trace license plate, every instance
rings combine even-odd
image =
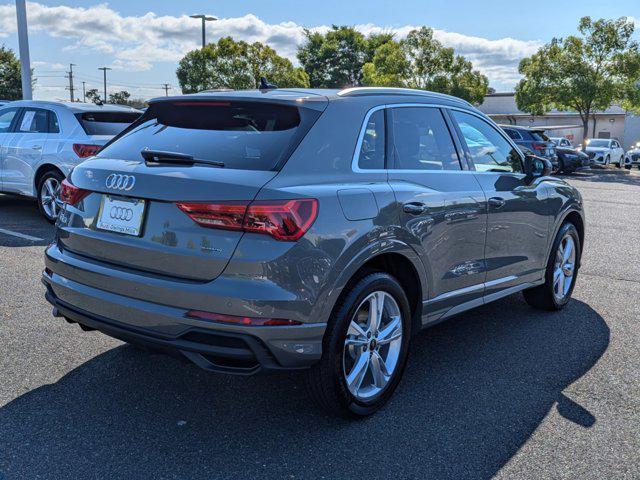
[[[96,226],[99,229],[135,236],[139,236],[141,232],[141,228],[145,209],[145,201],[140,199],[131,199],[117,198],[107,195],[103,195],[100,209]]]

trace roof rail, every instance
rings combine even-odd
[[[407,88],[387,87],[350,87],[342,90],[337,93],[338,96],[348,97],[353,96],[380,95],[396,95],[419,96],[436,97],[445,98],[458,101],[468,105],[471,104],[465,100],[449,95],[430,91]]]

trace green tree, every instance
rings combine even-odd
[[[578,30],[581,36],[570,36],[565,39],[554,39],[532,56],[520,61],[519,71],[524,77],[516,87],[516,102],[519,109],[534,114],[543,114],[554,108],[579,112],[583,126],[583,138],[588,137],[588,121],[592,112],[596,110],[604,110],[616,102],[631,110],[640,110],[640,50],[637,42],[632,39],[634,28],[633,22],[625,18],[614,20],[601,19],[594,21],[589,17],[582,17],[579,23]]]
[[[315,88],[338,88],[361,85],[362,69],[368,59],[367,55],[372,53],[367,48],[367,41],[363,35],[352,27],[333,25],[330,31],[324,34],[317,32],[305,31],[306,39],[305,43],[299,47],[297,54],[298,59],[309,77],[311,86]]]
[[[453,49],[445,47],[433,37],[433,29],[426,27],[421,27],[420,29],[412,30],[402,44],[409,65],[406,83],[408,87],[428,90],[453,95],[464,99],[472,103],[478,104],[482,102],[488,90],[488,78],[473,68],[472,63],[460,55],[456,55]]]
[[[121,105],[128,105],[129,98],[131,96],[129,92],[123,90],[115,93],[109,94],[108,99],[108,103],[112,104]]]
[[[4,46],[0,46],[0,99],[9,100],[15,100],[22,99],[21,72],[20,62],[12,50],[7,48]]]
[[[85,96],[89,101],[94,103],[97,104],[101,104],[102,100],[99,94],[97,89],[90,89],[86,92]]]
[[[401,44],[391,39],[381,44],[375,49],[374,54],[370,62],[364,64],[362,71],[362,84],[370,86],[402,87],[406,86],[406,78],[409,72],[410,65]]]
[[[238,89],[248,89],[257,87],[262,76],[281,87],[309,87],[309,80],[302,68],[294,68],[291,62],[287,59],[278,55],[272,48],[258,42],[250,44],[243,41],[237,42],[230,37],[225,37],[214,43],[207,44],[204,48],[189,52],[179,63],[176,74],[183,93],[192,93],[204,90],[225,88]]]

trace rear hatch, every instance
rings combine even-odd
[[[556,146],[554,142],[542,131],[530,131],[531,135],[533,139],[532,147],[536,152],[537,154],[547,158],[554,158],[556,155]]]
[[[139,271],[198,281],[209,281],[221,274],[243,235],[242,231],[225,228],[224,220],[213,228],[207,228],[193,220],[189,213],[194,204],[223,205],[228,219],[254,199],[261,188],[273,178],[321,113],[317,108],[304,108],[291,101],[282,103],[229,99],[197,99],[186,97],[153,103],[142,117],[106,146],[98,155],[75,168],[70,178],[73,188],[82,190],[82,199],[66,207],[70,215],[60,220],[59,243],[62,248],[93,260]]]

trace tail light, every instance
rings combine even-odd
[[[296,241],[306,233],[316,219],[318,211],[318,201],[314,199],[298,199],[294,200],[258,201],[251,202],[222,202],[214,204],[192,203],[181,202],[176,205],[193,220],[203,227],[224,229],[267,234],[278,240],[285,241]]]
[[[74,206],[87,196],[90,192],[89,190],[85,190],[77,187],[71,184],[68,179],[62,181],[59,193],[59,199],[64,203]]]
[[[86,158],[97,154],[101,147],[100,145],[88,144],[73,144],[73,149],[77,156],[81,158]]]
[[[217,322],[253,326],[286,326],[301,325],[302,323],[298,321],[278,318],[264,318],[248,317],[227,315],[197,310],[191,310],[186,313],[187,317]]]

